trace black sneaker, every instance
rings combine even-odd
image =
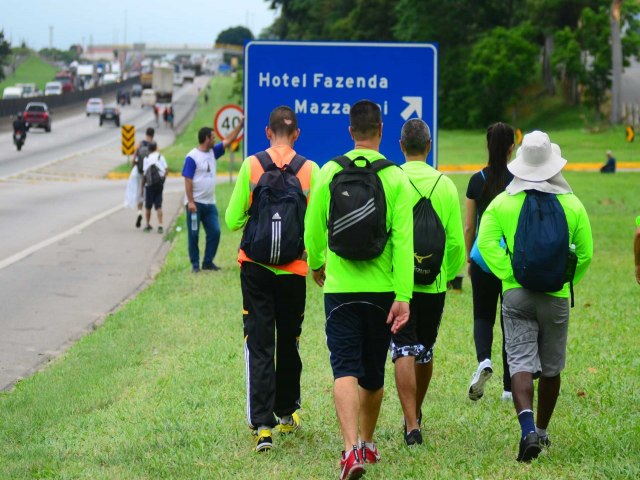
[[[149,225],[148,225],[142,230],[145,232],[150,232],[154,229]]]
[[[219,267],[213,263],[210,265],[204,265],[203,263],[202,270],[216,271],[220,271],[220,267]]]
[[[136,228],[140,228],[142,222],[142,218],[143,218],[141,214],[140,213],[137,217],[136,223],[135,224]]]
[[[405,437],[405,441],[407,445],[407,446],[411,447],[417,445],[421,445],[423,442],[423,438],[420,430],[419,429],[415,429],[406,434]]]
[[[255,451],[259,453],[270,451],[273,445],[271,433],[271,429],[263,429],[257,437]]]
[[[193,267],[192,269],[192,273],[198,273],[200,272],[200,268],[196,267]]]
[[[163,227],[161,226],[159,226],[157,230],[158,233],[161,234],[163,233]]]
[[[529,462],[534,459],[537,458],[541,450],[540,440],[538,434],[535,432],[529,432],[525,437],[520,440],[519,447],[519,451],[517,461],[522,462]]]

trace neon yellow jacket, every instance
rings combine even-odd
[[[413,241],[412,230],[413,224],[411,194],[412,187],[401,168],[389,167],[378,173],[385,191],[387,210],[386,224],[391,233],[383,253],[375,259],[363,261],[348,260],[340,257],[328,249],[327,224],[330,200],[329,185],[335,174],[342,169],[336,162],[329,161],[321,168],[319,177],[313,188],[305,220],[305,245],[308,255],[308,262],[311,269],[316,270],[320,268],[326,263],[326,277],[324,288],[325,293],[386,292],[395,292],[395,300],[407,302],[411,299],[413,287]],[[385,157],[378,152],[366,149],[356,149],[345,154],[352,160],[361,155],[371,162]]]
[[[446,176],[441,177],[431,197],[431,202],[434,209],[441,221],[445,230],[446,238],[446,248],[440,272],[434,283],[427,285],[414,285],[414,292],[437,293],[447,291],[447,282],[452,280],[460,270],[465,261],[465,249],[462,225],[459,196],[455,184]],[[425,162],[415,161],[410,161],[401,166],[411,181],[424,197],[428,197],[435,183],[442,174]],[[412,206],[416,204],[422,196],[411,186],[412,196]]]
[[[519,217],[526,196],[526,192],[520,192],[514,195],[510,195],[506,192],[502,192],[489,205],[482,218],[478,235],[478,247],[483,258],[493,273],[502,280],[503,292],[515,288],[523,288],[515,279],[509,255],[499,244],[500,239],[504,234],[509,252],[513,252],[515,235]],[[576,284],[582,279],[593,256],[593,244],[592,233],[588,216],[584,206],[574,194],[570,193],[556,195],[565,213],[569,230],[569,243],[575,244],[578,261],[573,283]],[[569,298],[569,286],[567,282],[562,289],[556,292],[547,292],[551,296]]]

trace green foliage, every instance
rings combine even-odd
[[[39,54],[43,57],[48,59],[51,61],[60,61],[66,64],[79,60],[80,55],[78,51],[75,46],[71,46],[68,50],[62,50],[55,48],[44,48],[39,51]]]
[[[253,33],[247,28],[243,26],[237,26],[228,28],[220,32],[216,40],[216,44],[225,44],[238,45],[243,46],[245,41],[254,39]]]
[[[471,124],[486,124],[501,116],[507,107],[515,105],[523,88],[527,85],[535,71],[538,48],[529,41],[530,30],[526,24],[520,27],[508,30],[503,27],[497,27],[482,36],[474,45],[467,66],[467,84],[475,90],[475,101],[469,112],[469,120]]]
[[[9,57],[11,53],[10,43],[5,39],[3,30],[0,30],[0,81],[4,80],[4,71],[2,67],[8,64]]]

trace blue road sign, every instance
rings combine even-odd
[[[437,74],[438,50],[435,44],[252,41],[245,45],[244,91],[245,123],[245,156],[269,147],[265,132],[271,110],[280,105],[290,106],[297,113],[301,135],[295,146],[296,151],[322,165],[332,158],[352,149],[353,143],[348,131],[350,106],[358,100],[367,99],[380,104],[383,120],[383,132],[381,153],[398,164],[404,161],[399,145],[401,126],[410,118],[422,118],[430,127],[433,140],[432,151],[427,161],[437,167]]]

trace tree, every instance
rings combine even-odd
[[[3,66],[5,66],[8,62],[11,51],[10,45],[8,41],[6,41],[4,35],[4,31],[0,29],[0,82],[5,78]]]
[[[502,27],[497,27],[484,34],[473,46],[467,67],[467,91],[469,96],[473,98],[473,103],[468,113],[470,122],[477,125],[485,125],[498,120],[502,118],[507,107],[512,107],[514,111],[523,88],[529,84],[536,68],[539,49],[530,39],[532,32],[528,25],[524,24],[520,27],[509,29]]]
[[[610,124],[617,124],[620,120],[620,110],[621,102],[620,98],[621,92],[622,70],[622,47],[620,26],[621,18],[621,9],[623,0],[613,0],[611,4],[610,15],[611,43],[612,78],[611,99]]]
[[[237,45],[244,46],[245,41],[254,39],[252,32],[247,28],[243,26],[237,26],[226,29],[220,32],[216,40],[216,44],[224,44]]]

